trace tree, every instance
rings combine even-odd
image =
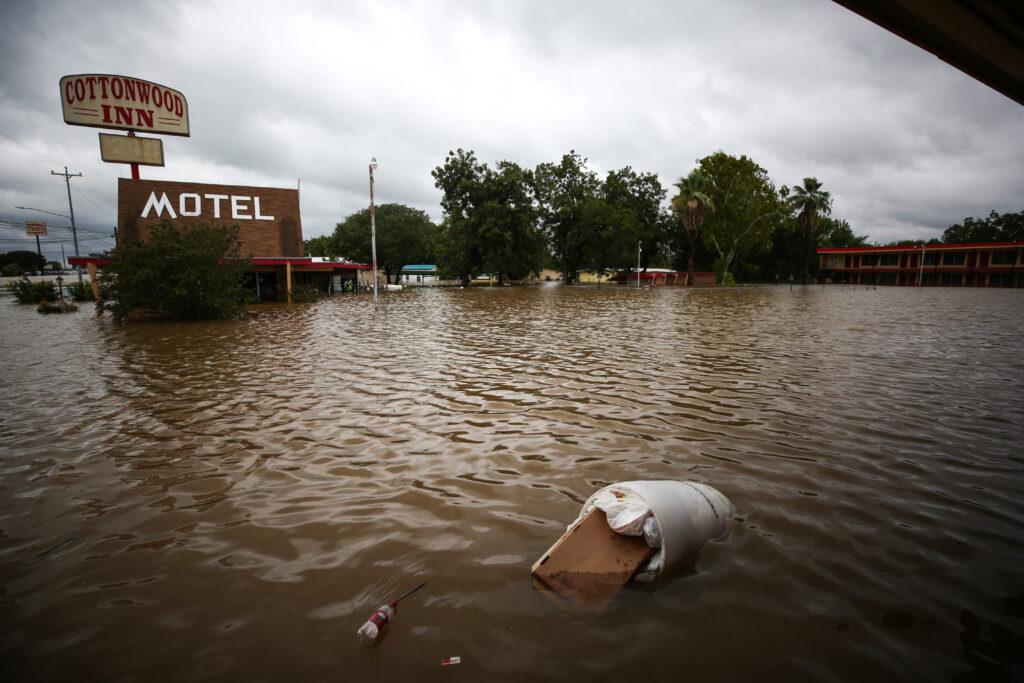
[[[469,286],[472,273],[482,267],[476,227],[475,208],[482,200],[482,180],[486,166],[479,163],[472,151],[467,152],[461,149],[449,152],[443,165],[436,167],[432,172],[436,187],[442,191],[441,205],[444,215],[438,247],[438,264],[442,270],[459,275],[465,288]]]
[[[442,206],[444,218],[438,250],[442,269],[459,274],[467,287],[472,273],[497,271],[500,282],[506,275],[516,278],[538,270],[543,259],[545,244],[537,225],[538,211],[535,201],[536,180],[533,173],[512,162],[502,161],[493,169],[477,161],[474,153],[460,149],[447,155],[445,163],[432,171],[436,187],[442,191]]]
[[[842,248],[868,246],[868,235],[855,235],[849,223],[843,219],[834,219],[827,217],[821,217],[817,243],[820,248]]]
[[[681,218],[680,222],[688,238],[687,283],[691,284],[693,280],[695,259],[697,243],[704,220],[705,214],[714,212],[714,200],[707,194],[710,190],[710,180],[700,169],[695,169],[686,176],[681,178],[675,185],[680,191],[672,200],[671,208]],[[678,238],[672,242],[679,242]]]
[[[434,259],[434,244],[436,227],[425,212],[402,204],[390,203],[375,207],[377,266],[385,271],[386,282],[390,282],[393,273],[396,283],[403,266],[416,263],[431,263]],[[333,234],[322,243],[310,241],[312,248],[322,250],[324,256],[344,257],[362,263],[371,263],[372,257],[370,211],[367,207],[347,217],[337,225]]]
[[[247,295],[242,282],[249,263],[239,257],[241,245],[237,225],[231,226],[203,223],[177,228],[165,220],[143,240],[124,240],[106,255],[111,260],[102,270],[99,280],[101,297],[97,302],[97,311],[110,310],[115,321],[121,321],[130,313],[141,309],[152,315],[177,319],[205,319],[230,317],[241,309]]]
[[[766,248],[772,227],[785,213],[785,206],[765,170],[746,156],[734,157],[720,151],[698,160],[699,169],[708,177],[709,184],[707,193],[715,207],[714,213],[704,219],[704,238],[718,256],[714,266],[721,278],[728,272],[737,254],[742,250],[749,252]]]
[[[660,206],[667,193],[654,173],[638,173],[628,166],[622,169],[608,173],[602,185],[600,197],[605,205],[599,207],[603,216],[603,234],[599,240],[601,255],[592,263],[600,269],[607,267],[631,270],[638,256],[638,248],[642,245],[640,269],[645,270],[651,264],[660,263],[667,235],[668,215]]]
[[[596,200],[601,184],[595,173],[586,169],[586,160],[572,150],[556,165],[544,162],[538,166],[535,172],[541,224],[550,250],[557,262],[567,285],[578,278],[578,272],[584,264],[586,251],[596,238],[598,226],[586,219],[593,216],[593,206],[588,210],[588,204]]]
[[[24,272],[42,271],[45,260],[41,258],[37,252],[26,250],[17,250],[0,254],[0,267],[12,264],[16,264],[20,267],[20,271],[14,274],[20,274]]]
[[[499,284],[506,275],[512,279],[518,279],[540,270],[545,244],[537,225],[537,210],[534,200],[535,183],[532,171],[525,169],[510,161],[497,162],[495,170],[485,169],[483,199],[476,209],[478,242],[483,265],[489,271],[497,272]]]
[[[990,211],[989,217],[982,219],[976,219],[972,217],[965,218],[962,224],[955,224],[946,229],[942,236],[942,242],[946,244],[954,244],[1001,241],[1024,241],[1024,211],[1014,213],[1000,214],[995,211]]]
[[[997,236],[999,241],[1024,242],[1024,210],[1019,212],[999,214],[994,211],[990,212],[989,220],[997,227],[998,231]]]
[[[340,254],[331,253],[331,236],[317,236],[304,241],[304,252],[307,256],[328,257],[338,257]]]
[[[793,194],[788,196],[786,200],[791,209],[797,211],[797,223],[801,231],[803,242],[803,255],[802,284],[807,286],[808,280],[811,245],[811,236],[817,231],[820,215],[828,215],[831,211],[831,198],[830,193],[821,189],[822,183],[812,176],[803,179],[803,185],[792,187]]]

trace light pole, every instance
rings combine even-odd
[[[921,287],[923,282],[923,274],[924,264],[926,249],[926,245],[922,245],[922,250],[920,260],[919,278],[917,283],[918,287]]]
[[[373,288],[373,296],[375,312],[378,311],[377,277],[376,245],[375,242],[375,226],[374,203],[374,184],[373,173],[378,165],[375,157],[371,157],[369,168],[370,190],[370,207],[371,229],[372,266]]]
[[[641,247],[642,241],[638,240],[638,249],[637,282],[637,288],[640,288],[640,271],[641,255],[642,249]]]

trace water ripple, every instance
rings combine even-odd
[[[781,288],[688,291],[548,287],[421,291],[384,295],[377,315],[365,295],[338,296],[310,306],[263,306],[232,322],[114,325],[87,313],[41,317],[33,309],[0,302],[5,367],[0,409],[0,607],[5,625],[0,652],[14,680],[87,673],[94,678],[332,678],[338,674],[431,678],[442,656],[460,655],[472,679],[677,676],[681,646],[691,676],[753,679],[948,678],[964,673],[1023,675],[1019,658],[998,643],[1022,637],[1023,564],[1024,366],[1019,343],[1024,300],[1018,290]],[[600,618],[566,614],[530,586],[529,567],[601,485],[634,478],[696,479],[721,488],[738,507],[728,537],[707,546],[696,568],[657,586],[628,588]],[[405,604],[379,655],[358,650],[352,632],[379,602],[429,578],[430,585]]]

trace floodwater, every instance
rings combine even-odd
[[[1000,680],[1024,674],[1024,290],[890,288],[601,289],[544,286],[383,293],[378,314],[367,295],[343,295],[305,306],[266,305],[227,322],[113,324],[85,306],[76,314],[47,316],[0,298],[0,629],[0,669],[5,680],[554,680],[925,680]],[[626,588],[602,615],[570,614],[531,586],[530,565],[556,540],[590,494],[605,484],[634,479],[692,479],[719,488],[738,508],[726,537],[708,545],[694,567],[653,585]],[[354,632],[379,604],[426,580],[429,584],[405,601],[377,649],[360,647]]]

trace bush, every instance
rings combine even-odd
[[[227,226],[209,223],[199,223],[177,228],[166,220],[153,229],[146,240],[125,240],[108,254],[110,261],[100,274],[100,300],[96,302],[99,310],[109,310],[117,322],[134,312],[143,311],[150,316],[178,319],[206,319],[231,317],[242,309],[247,293],[242,283],[249,262],[240,258],[240,243],[237,225]]]
[[[90,283],[84,281],[82,282],[74,281],[67,285],[69,294],[74,301],[94,301],[95,297]]]
[[[61,313],[74,312],[78,310],[77,306],[62,300],[60,302],[54,303],[47,301],[41,301],[36,309],[41,313]]]
[[[7,283],[7,287],[15,297],[19,303],[26,304],[37,304],[43,301],[50,301],[55,302],[58,298],[56,288],[53,282],[48,280],[37,282],[30,281],[27,277],[23,276],[21,279]]]
[[[24,270],[20,264],[16,263],[9,263],[0,268],[0,275],[7,277],[15,277],[23,274]]]
[[[291,294],[291,303],[312,303],[324,296],[324,293],[309,285],[300,285],[293,287]]]

